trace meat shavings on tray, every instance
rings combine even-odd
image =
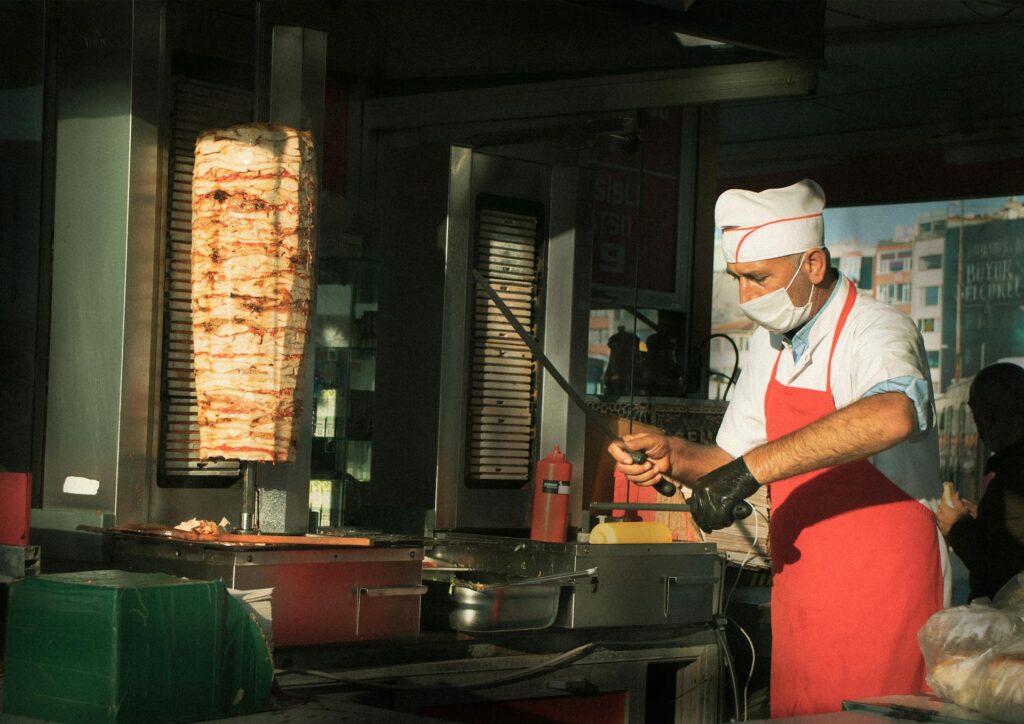
[[[222,518],[219,524],[210,520],[202,520],[193,518],[187,521],[184,521],[175,526],[174,529],[193,533],[211,535],[231,531],[231,524],[226,518]]]

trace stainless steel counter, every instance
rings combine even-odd
[[[328,547],[246,546],[150,538],[145,536],[114,536],[112,565],[123,570],[158,572],[205,580],[222,579],[229,588],[245,590],[273,588],[273,625],[275,646],[320,644],[415,635],[419,631],[420,599],[427,587],[421,585],[422,545],[396,544],[367,547]]]
[[[517,578],[569,573],[597,567],[596,575],[581,583],[563,586],[555,626],[567,628],[703,623],[712,620],[720,605],[724,564],[713,544],[684,542],[659,544],[614,544],[550,543],[514,538],[456,533],[440,533],[428,545],[432,556],[473,570]]]

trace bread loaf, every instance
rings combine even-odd
[[[994,650],[976,657],[952,657],[937,664],[928,677],[928,684],[944,698],[966,708],[981,712],[1002,722],[1019,723],[1024,724],[1024,658]]]
[[[955,506],[953,496],[956,492],[954,483],[946,480],[943,484],[942,502],[948,507],[955,510]]]

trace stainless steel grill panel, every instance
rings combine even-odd
[[[536,364],[532,354],[493,302],[479,289],[474,295],[473,310],[470,393],[468,475],[476,480],[525,482],[529,478],[535,426]],[[486,276],[524,327],[535,334],[534,307],[538,292],[537,253],[538,218],[532,216],[486,208],[479,210],[474,258],[478,269]]]

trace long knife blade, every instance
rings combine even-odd
[[[483,274],[473,267],[472,272],[476,281],[484,290],[531,352],[588,420],[602,431],[609,439],[621,441],[621,437],[613,432],[570,384],[543,352],[538,341],[524,328]],[[662,480],[654,484],[655,489],[665,497],[672,497],[682,485],[663,473]],[[753,509],[747,501],[742,501],[734,507],[733,515],[736,520],[743,519],[750,515]],[[642,464],[647,458],[643,451],[633,451],[622,442],[622,447],[633,459],[636,464]]]
[[[484,275],[474,268],[472,272],[476,281],[499,309],[523,342],[570,399],[592,424],[602,431],[609,439],[621,441],[621,437],[613,432],[564,377],[543,352],[538,341],[525,329]],[[673,496],[680,484],[663,474],[663,481],[655,484],[657,491],[667,497]],[[632,450],[622,443],[623,448],[632,456],[634,463],[641,464],[647,459],[643,452]]]
[[[613,433],[603,420],[599,418],[582,397],[569,383],[543,352],[538,341],[525,329],[484,275],[474,268],[472,272],[476,281],[499,309],[517,334],[530,350],[533,355],[578,408],[582,411],[589,421],[600,429],[610,440],[618,440],[619,436]]]

